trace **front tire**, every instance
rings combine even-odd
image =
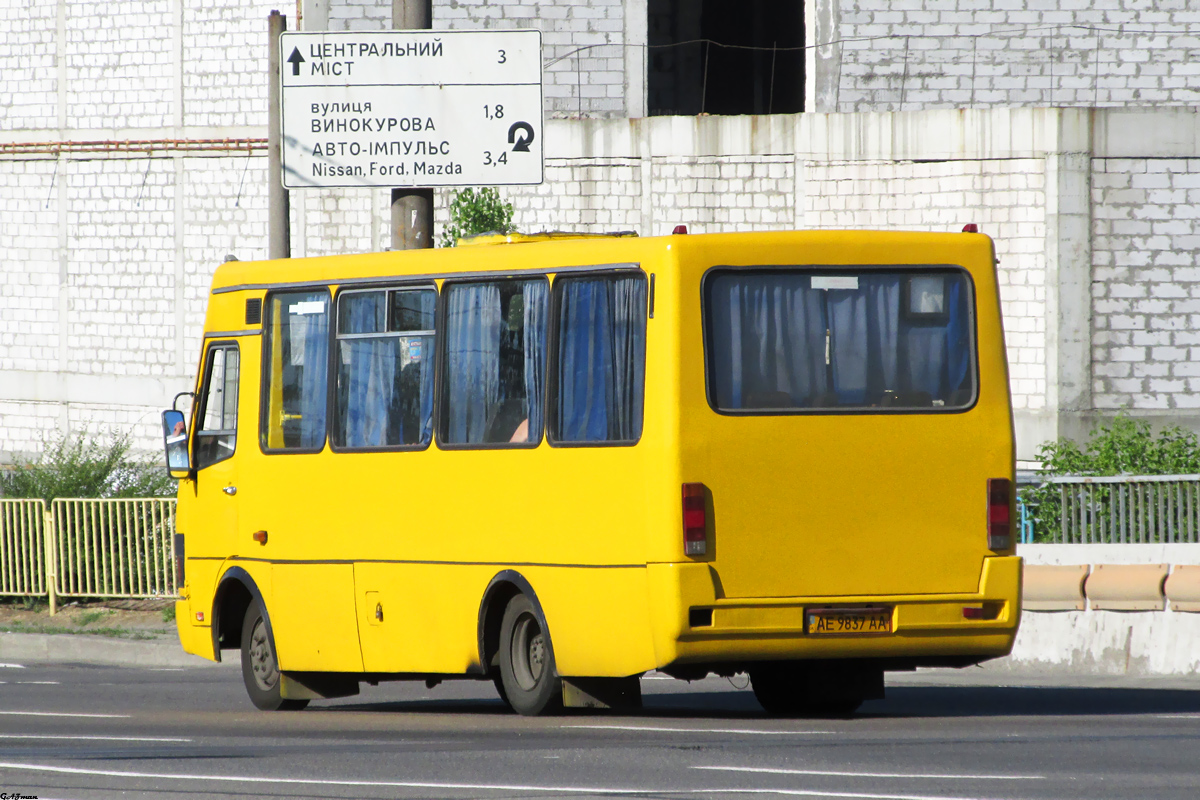
[[[502,620],[500,642],[500,672],[504,695],[509,705],[519,714],[529,716],[555,712],[562,708],[562,682],[557,672],[549,633],[530,599],[520,593],[509,602]]]
[[[242,673],[248,695],[256,707],[262,710],[300,710],[306,707],[310,701],[285,699],[281,696],[280,677],[274,642],[266,622],[264,611],[258,602],[252,602],[243,620],[241,641]]]

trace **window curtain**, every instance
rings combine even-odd
[[[528,421],[528,442],[540,441],[543,426],[543,403],[545,380],[546,326],[548,288],[544,281],[525,282],[523,291],[524,309],[523,332],[525,399],[524,406],[524,416]]]
[[[324,444],[326,429],[326,412],[328,376],[329,317],[328,296],[323,293],[303,296],[302,302],[321,302],[321,311],[302,315],[290,315],[290,324],[303,326],[303,351],[297,362],[302,365],[299,405],[300,423],[300,448],[321,448]]]
[[[858,290],[826,290],[830,326],[833,387],[841,404],[863,405],[871,398],[877,398],[884,391],[897,391],[899,345],[900,277],[886,276],[860,276]]]
[[[639,437],[642,429],[646,308],[645,281],[638,277],[595,279],[565,279],[561,289],[559,328],[557,418],[557,438],[562,441],[577,442],[631,440]]]
[[[485,439],[487,425],[499,399],[499,351],[502,320],[500,289],[494,284],[453,286],[449,291],[447,305],[447,416],[445,427],[447,441],[453,443],[481,443]]]
[[[397,443],[389,439],[389,427],[395,401],[397,366],[397,339],[390,338],[346,339],[339,342],[342,353],[342,368],[346,369],[346,392],[342,423],[343,445],[350,447],[380,447]],[[386,292],[353,294],[342,297],[339,321],[339,333],[352,334],[382,333],[386,328]]]
[[[806,405],[815,397],[829,391],[825,358],[826,322],[824,291],[811,289],[809,276],[789,274],[725,274],[714,278],[711,294],[716,401],[720,408],[780,407]]]

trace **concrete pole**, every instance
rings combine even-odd
[[[392,249],[412,249],[433,247],[433,190],[429,188],[393,188],[391,194],[391,217]],[[392,0],[393,28],[407,30],[430,29],[432,20],[432,0]]]
[[[272,259],[290,258],[290,203],[288,191],[283,187],[282,180],[280,97],[281,88],[279,38],[287,28],[286,16],[280,14],[276,9],[268,17],[268,164],[269,242],[268,257]]]

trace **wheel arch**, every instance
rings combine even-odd
[[[523,594],[530,600],[542,628],[546,633],[553,656],[553,640],[538,596],[530,582],[516,570],[507,569],[499,572],[490,580],[481,600],[478,617],[478,639],[479,667],[483,674],[490,674],[499,666],[492,663],[498,656],[502,618],[509,601],[518,594]]]
[[[243,568],[235,566],[226,570],[219,581],[214,597],[211,618],[212,643],[216,661],[221,661],[222,641],[227,649],[236,649],[240,647],[243,619],[249,606],[256,601],[263,612],[264,622],[273,642],[274,638],[268,609],[262,594],[253,578]]]

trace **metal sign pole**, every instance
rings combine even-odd
[[[433,188],[392,188],[391,193],[391,250],[433,248]],[[393,28],[410,30],[431,29],[432,15],[431,10],[432,0],[393,0]]]
[[[282,181],[281,122],[280,36],[287,28],[286,16],[280,14],[277,10],[273,10],[268,19],[268,109],[268,170],[269,244],[268,255],[270,259],[290,258],[290,203],[289,194]]]

